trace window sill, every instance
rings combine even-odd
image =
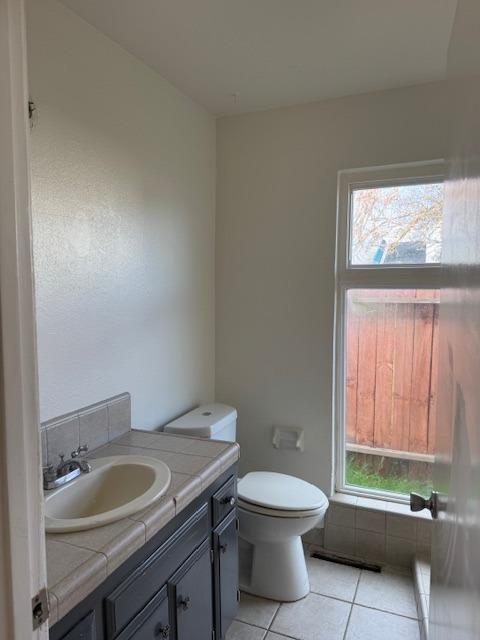
[[[380,498],[368,498],[356,496],[351,494],[336,492],[328,499],[332,504],[359,509],[365,509],[373,511],[395,514],[409,517],[414,519],[425,520],[432,520],[431,514],[427,509],[419,512],[411,512],[408,504],[388,501]]]

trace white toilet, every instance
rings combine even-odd
[[[305,533],[314,527],[322,524],[328,505],[328,499],[320,489],[298,478],[280,473],[258,471],[246,474],[238,483],[238,508],[240,524],[240,588],[249,593],[279,601],[296,601],[309,593],[309,583],[301,537]],[[203,405],[165,426],[166,432],[235,442],[237,413],[232,407],[220,404]]]

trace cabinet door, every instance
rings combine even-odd
[[[238,588],[239,580],[238,557],[238,524],[236,513],[232,513],[224,522],[215,529],[214,534],[215,560],[216,600],[215,607],[217,640],[224,639],[231,623],[237,614],[239,593]]]
[[[62,637],[62,640],[96,640],[95,623],[95,615],[93,611],[92,611],[73,627],[67,634]]]
[[[171,536],[124,579],[105,599],[105,609],[107,636],[108,640],[112,640],[136,617],[167,582],[170,577],[190,556],[210,534],[208,506],[204,504]]]
[[[212,640],[213,624],[212,601],[212,570],[210,550],[210,545],[207,540],[184,564],[169,582],[169,597],[171,601],[172,618],[175,622],[176,640]]]
[[[166,587],[164,587],[152,600],[145,608],[126,628],[117,638],[117,640],[153,640],[172,639],[171,630],[169,619],[169,606]]]

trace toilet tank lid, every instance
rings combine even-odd
[[[286,511],[302,511],[318,509],[328,504],[328,500],[325,494],[317,487],[297,477],[274,472],[249,472],[238,482],[238,492],[239,498],[256,505]]]
[[[193,435],[198,437],[213,438],[229,424],[237,418],[237,410],[227,405],[216,403],[209,404],[202,405],[167,424],[164,429],[165,432],[176,433],[183,433],[186,435]]]

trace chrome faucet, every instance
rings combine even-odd
[[[87,460],[82,459],[76,460],[82,453],[88,452],[88,445],[83,445],[71,452],[71,459],[64,460],[65,454],[59,454],[60,462],[56,468],[50,464],[43,469],[43,484],[44,490],[50,490],[55,489],[69,482],[83,473],[89,473],[91,470],[91,466]]]

